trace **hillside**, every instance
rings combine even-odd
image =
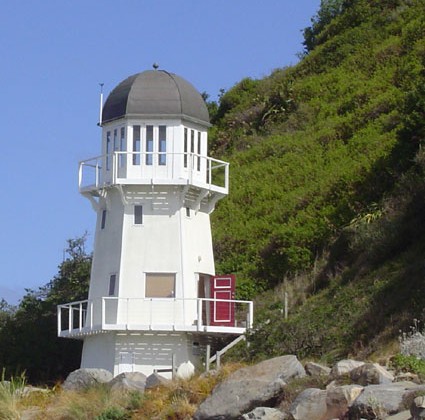
[[[425,246],[424,154],[421,147],[425,139],[425,2],[420,0],[323,0],[321,8],[305,32],[305,52],[297,66],[274,70],[270,76],[260,80],[245,79],[223,94],[216,109],[212,103],[214,125],[210,137],[213,154],[231,162],[231,192],[213,214],[213,229],[218,272],[235,272],[238,276],[238,298],[256,298],[257,327],[251,338],[249,358],[296,352],[300,357],[310,356],[333,359],[353,352],[367,356],[394,341],[400,328],[405,329],[413,319],[423,317],[425,266],[423,262]],[[283,320],[283,291],[289,292],[290,318]]]

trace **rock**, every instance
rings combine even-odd
[[[411,416],[410,415],[410,411],[406,410],[403,411],[394,415],[389,416],[384,419],[388,420],[412,420]]]
[[[409,381],[413,382],[417,384],[420,384],[421,382],[417,374],[416,374],[409,372],[399,372],[395,377],[394,381],[398,381],[396,382],[403,381]]]
[[[330,375],[334,378],[336,378],[343,375],[348,374],[354,369],[364,364],[364,362],[357,361],[350,359],[346,359],[338,362],[332,367]]]
[[[313,376],[329,376],[331,370],[329,367],[313,362],[307,362],[305,366],[305,370],[308,375]]]
[[[291,405],[290,410],[289,410],[295,420],[320,420],[324,419],[327,412],[326,397],[327,391],[314,388],[307,388],[299,394]]]
[[[190,379],[195,373],[195,368],[193,364],[189,361],[181,364],[179,366],[176,373],[177,378],[184,379]]]
[[[410,412],[413,418],[413,420],[420,420],[425,419],[425,396],[422,395],[415,398],[412,403],[410,408]]]
[[[350,373],[350,377],[352,381],[358,384],[365,386],[372,384],[386,384],[394,382],[394,376],[390,373],[383,367],[376,363],[366,363],[354,369]]]
[[[349,417],[351,420],[355,420],[363,418],[368,419],[382,418],[388,415],[395,414],[405,409],[403,402],[406,397],[412,392],[416,390],[419,386],[411,382],[396,382],[391,384],[371,385],[367,386],[360,395],[349,408]]]
[[[170,381],[157,373],[153,373],[147,377],[145,385],[145,388],[148,389],[154,388],[159,386],[162,385],[168,384]]]
[[[125,372],[118,375],[109,382],[109,385],[113,391],[135,391],[144,392],[146,384],[147,376],[140,372]]]
[[[305,370],[296,357],[292,355],[287,355],[267,360],[256,365],[240,369],[232,374],[224,381],[214,388],[212,393],[199,407],[194,416],[195,420],[208,419],[213,419],[234,418],[248,412],[256,407],[263,406],[270,406],[275,402],[286,382],[293,378],[305,376]]]
[[[288,420],[291,418],[289,414],[283,412],[275,408],[263,407],[257,407],[252,411],[248,413],[243,415],[242,418],[248,420]]]
[[[333,387],[327,390],[326,400],[327,412],[326,419],[341,418],[346,415],[348,411],[348,407],[354,402],[361,393],[363,391],[363,387],[358,385],[346,385],[340,386]]]
[[[111,381],[113,377],[111,373],[105,369],[85,368],[81,368],[70,373],[65,381],[63,385],[63,389],[68,390],[81,390],[99,383],[107,383]]]

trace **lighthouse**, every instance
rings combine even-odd
[[[171,372],[183,363],[191,362],[196,367],[204,357],[207,345],[219,347],[243,334],[252,325],[253,313],[252,302],[234,300],[235,276],[215,274],[210,218],[217,202],[229,193],[229,163],[209,157],[207,131],[210,126],[207,107],[200,93],[184,78],[156,67],[152,70],[147,70],[129,77],[117,85],[109,94],[101,112],[100,124],[102,132],[100,155],[83,161],[79,164],[79,191],[90,203],[97,216],[89,294],[86,301],[65,303],[58,306],[58,336],[84,340],[80,367],[108,369],[113,375],[128,371],[139,371],[148,375],[155,371]]]

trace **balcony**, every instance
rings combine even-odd
[[[94,193],[100,189],[114,185],[156,185],[190,185],[211,192],[227,195],[229,182],[229,164],[223,161],[192,153],[124,152],[116,151],[111,154],[96,157],[80,162],[79,167],[79,189],[81,193]]]
[[[253,302],[249,301],[214,299],[201,298],[197,299],[159,298],[128,298],[105,297],[95,300],[88,300],[58,305],[58,337],[81,338],[88,335],[98,334],[110,331],[178,331],[229,334],[244,334],[247,328],[251,328],[253,323]]]

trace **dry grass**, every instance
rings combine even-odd
[[[18,420],[26,410],[33,410],[33,419],[42,420],[69,420],[142,419],[173,419],[182,420],[191,419],[200,404],[211,392],[215,386],[233,372],[244,366],[239,363],[230,363],[223,365],[220,371],[196,376],[188,380],[176,380],[169,383],[141,393],[135,391],[127,392],[121,392],[111,391],[109,387],[105,385],[94,386],[84,391],[64,391],[58,385],[52,389],[41,392],[24,393],[25,379],[21,378],[22,382],[16,382],[10,383],[4,380],[0,382],[0,420]]]

